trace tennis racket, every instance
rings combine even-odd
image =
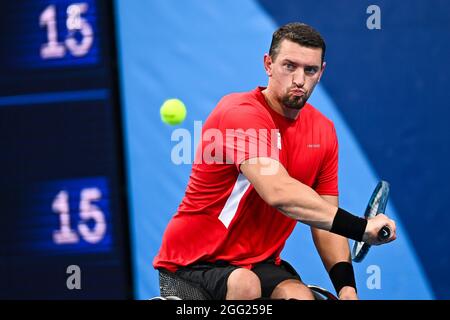
[[[312,292],[314,296],[315,300],[339,300],[337,297],[327,290],[321,287],[313,285],[307,285],[307,286]]]
[[[372,218],[380,213],[384,213],[386,209],[387,204],[389,195],[389,183],[385,181],[380,181],[373,192],[366,209],[364,217],[368,218]],[[371,246],[361,241],[359,242],[355,242],[353,247],[352,254],[352,260],[356,262],[360,262],[364,259],[368,252]],[[384,226],[379,232],[378,237],[381,242],[389,238],[391,234],[391,231],[388,226]]]

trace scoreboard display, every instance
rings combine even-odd
[[[89,0],[29,0],[25,1],[3,1],[0,25],[0,148],[0,299],[123,299],[132,297],[126,190],[116,56],[112,1]]]

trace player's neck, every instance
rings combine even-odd
[[[298,117],[300,110],[292,109],[286,107],[276,99],[276,98],[272,91],[267,86],[267,88],[261,91],[269,107],[279,114],[289,119],[294,120]]]

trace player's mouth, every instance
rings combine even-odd
[[[298,89],[292,89],[289,91],[293,94],[291,95],[298,96],[303,96],[305,95],[305,91]]]

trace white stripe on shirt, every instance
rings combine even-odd
[[[226,228],[228,228],[232,220],[236,214],[239,204],[243,196],[251,184],[243,174],[239,174],[239,175],[234,186],[231,194],[227,200],[219,216],[219,220],[224,224]]]

